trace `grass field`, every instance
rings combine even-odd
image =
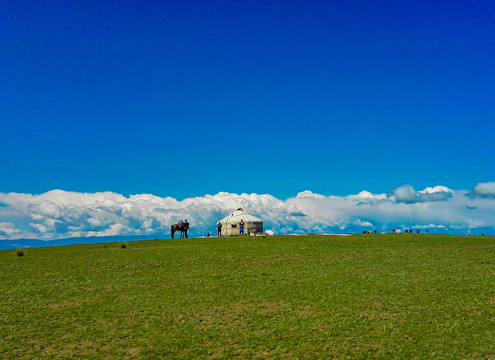
[[[398,234],[370,234],[345,237],[327,236],[278,236],[262,238],[222,238],[129,242],[125,249],[114,243],[30,249],[21,257],[13,250],[0,251],[0,359],[74,358],[114,359],[127,358],[225,358],[260,359],[264,358],[411,359],[495,359],[495,237]]]

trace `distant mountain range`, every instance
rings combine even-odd
[[[88,244],[101,243],[125,241],[152,240],[150,239],[163,238],[156,235],[152,236],[117,236],[95,237],[77,237],[52,240],[27,239],[7,240],[0,240],[0,250],[22,248],[47,247],[80,244]]]

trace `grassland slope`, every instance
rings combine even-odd
[[[18,257],[13,250],[0,251],[0,358],[13,359],[64,358],[168,358],[172,359],[191,358],[277,358],[429,359],[436,358],[495,359],[495,237],[394,234],[370,234],[345,237],[319,236],[278,236],[262,238],[220,238],[130,242],[125,250],[115,243],[27,249],[24,257]]]

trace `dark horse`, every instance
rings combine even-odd
[[[188,236],[187,231],[189,227],[188,224],[184,223],[177,223],[179,224],[175,224],[171,225],[171,235],[172,239],[174,239],[174,235],[176,231],[180,231],[180,238],[184,238],[182,237],[188,238]]]

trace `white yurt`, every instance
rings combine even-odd
[[[234,212],[221,220],[222,228],[221,232],[222,236],[228,236],[239,235],[239,223],[241,219],[245,222],[244,230],[244,234],[256,234],[263,233],[263,221],[253,215],[246,213],[241,207]]]

